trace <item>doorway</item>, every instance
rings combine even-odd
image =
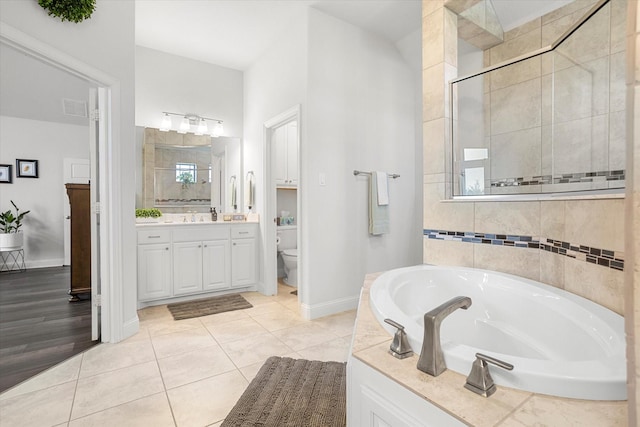
[[[265,247],[265,288],[267,294],[276,295],[279,291],[297,294],[299,302],[303,301],[305,289],[302,279],[304,268],[304,253],[301,247],[303,224],[300,220],[301,214],[301,182],[299,178],[300,152],[300,106],[298,105],[265,122],[264,126],[265,144],[265,171],[266,217],[265,226],[266,230]]]
[[[118,271],[119,266],[114,267],[109,261],[113,258],[111,244],[107,237],[110,233],[119,234],[120,225],[113,226],[111,220],[115,207],[108,203],[109,199],[100,196],[108,194],[114,180],[109,173],[111,166],[105,162],[111,152],[111,123],[112,109],[119,110],[117,106],[113,107],[110,101],[113,88],[119,93],[118,81],[70,56],[7,25],[1,25],[0,30],[0,43],[17,51],[23,56],[50,67],[58,72],[66,73],[89,84],[93,89],[88,97],[87,115],[90,117],[86,140],[89,146],[91,166],[91,231],[92,257],[92,298],[90,306],[92,339],[96,341],[117,341],[122,331],[113,331],[112,320],[118,320],[111,315],[111,304],[105,304],[101,297],[103,293],[108,294],[119,289],[111,289],[109,278]],[[57,165],[47,164],[48,168],[58,169],[62,175],[63,159]],[[59,235],[59,246],[63,247],[63,231]],[[60,228],[64,222],[63,216],[59,214]],[[51,197],[57,199],[59,192],[52,192]],[[61,176],[55,180],[58,187],[62,180]],[[61,254],[58,266],[63,265],[63,255]],[[36,272],[41,265],[34,265],[32,271]],[[40,197],[49,197],[47,193]]]

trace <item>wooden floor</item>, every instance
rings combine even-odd
[[[30,269],[25,272],[0,272],[0,392],[5,390],[44,370],[68,358],[85,350],[96,343],[91,341],[91,300],[85,300],[73,303],[68,302],[70,267],[54,267],[50,268]]]

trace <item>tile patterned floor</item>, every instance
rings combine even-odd
[[[155,426],[202,427],[219,425],[268,357],[276,355],[317,360],[346,361],[355,319],[355,310],[307,322],[299,316],[297,297],[290,294],[291,288],[280,284],[278,296],[269,297],[253,292],[243,294],[253,308],[174,322],[165,305],[139,310],[140,330],[138,334],[118,344],[101,344],[58,365],[19,385],[0,394],[0,427],[26,426]]]

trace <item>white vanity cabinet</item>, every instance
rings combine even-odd
[[[257,256],[256,231],[255,227],[241,227],[240,226],[232,228],[232,253],[231,257],[232,261],[232,278],[231,283],[232,287],[244,286],[256,282],[257,274]]]
[[[249,288],[257,283],[257,223],[244,223],[240,224],[199,224],[147,226],[138,228],[138,302],[169,300],[178,298],[182,300],[191,296],[198,297],[202,294],[242,287]]]
[[[228,251],[230,235],[228,226],[221,225],[209,226],[211,227],[195,226],[187,228],[178,228],[172,232],[173,238],[173,295],[177,296],[210,290],[223,289],[229,286],[228,276],[230,257]]]
[[[291,122],[275,129],[273,135],[273,140],[275,159],[275,175],[276,185],[280,187],[296,187],[298,182],[298,149],[297,122]]]
[[[137,254],[138,268],[138,300],[148,300],[164,298],[171,296],[172,291],[171,270],[171,261],[172,257],[171,248],[171,234],[165,230],[142,230],[138,232],[137,240],[138,244]]]

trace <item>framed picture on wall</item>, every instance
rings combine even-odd
[[[16,162],[17,173],[17,177],[24,178],[38,178],[38,160],[17,159]]]
[[[12,183],[12,165],[8,164],[0,164],[0,183]]]

